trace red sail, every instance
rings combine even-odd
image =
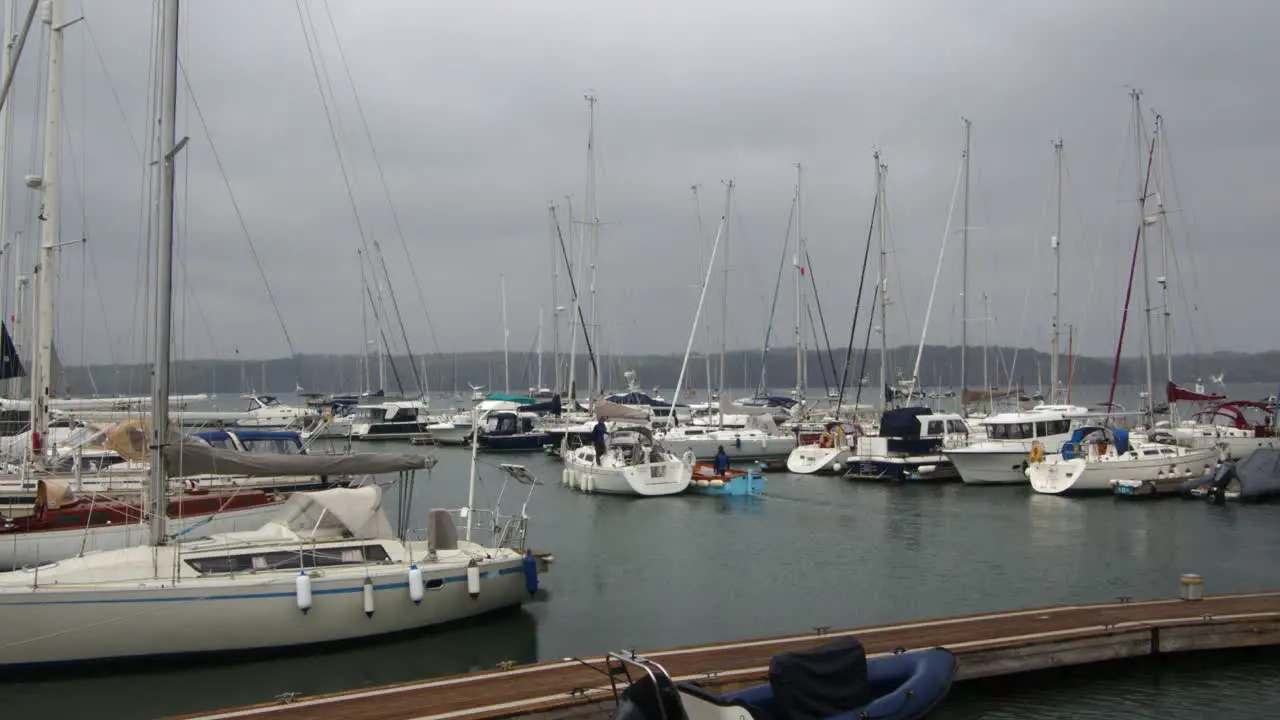
[[[1224,395],[1209,393],[1201,393],[1192,391],[1181,387],[1170,381],[1167,385],[1166,396],[1167,394],[1167,402],[1171,403],[1179,401],[1214,401],[1226,399]]]

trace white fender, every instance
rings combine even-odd
[[[422,571],[415,563],[411,567],[408,576],[409,595],[413,603],[418,604],[423,600],[425,589],[425,585]]]
[[[295,578],[295,584],[297,604],[298,607],[305,615],[312,606],[312,596],[311,579],[304,571],[300,571],[299,575]]]
[[[478,598],[480,591],[480,570],[474,559],[466,568],[466,580],[468,593],[472,599]]]
[[[367,617],[372,617],[375,609],[374,602],[374,586],[371,578],[366,578],[364,582],[362,590],[363,596],[363,608]]]

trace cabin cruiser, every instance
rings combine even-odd
[[[1170,429],[1174,442],[1192,448],[1217,447],[1225,451],[1228,459],[1241,460],[1260,448],[1280,448],[1280,438],[1277,433],[1275,408],[1265,403],[1249,401],[1233,401],[1211,405],[1200,410],[1192,418]],[[1251,420],[1248,414],[1252,412],[1257,420]],[[1157,424],[1157,432],[1163,429]]]
[[[1032,448],[1038,443],[1041,447],[1057,449],[1069,439],[1073,423],[1090,412],[1087,408],[1072,406],[1055,406],[1041,405],[1029,411],[1001,413],[990,415],[978,421],[978,425],[986,430],[986,439],[966,442],[962,436],[958,436],[959,441],[946,449],[945,454],[954,466],[962,481],[968,484],[1022,484],[1027,482],[1025,471]]]
[[[1112,492],[1114,481],[1146,482],[1168,481],[1173,479],[1190,480],[1213,472],[1219,461],[1220,450],[1216,447],[1196,449],[1170,444],[1146,441],[1132,442],[1128,430],[1086,425],[1075,429],[1058,454],[1047,455],[1040,447],[1033,448],[1026,473],[1035,492],[1047,494],[1074,494]]]
[[[550,434],[535,427],[540,415],[535,413],[509,410],[495,410],[487,413],[475,438],[480,450],[492,452],[499,451],[528,451],[539,450],[550,441]]]
[[[432,424],[427,403],[421,400],[401,400],[357,405],[353,416],[350,437],[354,440],[374,441],[379,440],[402,440],[429,436],[428,427]]]
[[[878,433],[874,435],[860,435],[853,440],[853,453],[845,476],[854,479],[887,480],[951,480],[957,477],[956,468],[942,452],[946,443],[958,443],[969,438],[969,429],[963,417],[956,414],[940,414],[927,407],[910,407],[887,410],[882,414]]]
[[[302,408],[284,404],[276,396],[251,394],[244,397],[250,401],[246,411],[248,417],[237,421],[236,425],[242,427],[265,428],[285,428],[317,415],[316,411],[310,408]]]

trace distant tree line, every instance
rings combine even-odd
[[[207,359],[177,361],[173,374],[174,392],[236,395],[252,391],[279,394],[292,393],[299,387],[308,392],[357,392],[380,387],[377,357],[371,356],[365,364],[358,355],[316,355],[260,360]],[[501,351],[420,355],[412,359],[402,356],[384,360],[381,387],[389,395],[417,396],[423,386],[432,392],[469,394],[471,383],[499,393],[507,389]],[[1222,373],[1227,384],[1276,382],[1280,351],[1256,353],[1221,352],[1174,357],[1174,380],[1187,386]],[[71,393],[80,396],[145,395],[150,392],[150,366],[104,364],[64,369]],[[634,371],[641,388],[672,390],[680,373],[681,355],[608,355],[598,360],[606,391],[625,389],[624,371]],[[1048,387],[1050,375],[1049,355],[1029,348],[993,347],[986,352],[987,385],[1019,386],[1027,390]],[[961,388],[959,347],[926,346],[920,369],[920,383],[927,388]],[[837,388],[845,361],[843,351],[832,353],[809,351],[806,357],[807,386],[815,393]],[[725,360],[725,385],[736,390],[760,386],[762,354],[758,351],[728,351]],[[766,390],[782,393],[795,386],[795,348],[774,348],[764,357]],[[521,394],[537,383],[538,358],[534,353],[514,352],[509,355],[510,391]],[[1076,357],[1072,374],[1074,385],[1097,385],[1110,383],[1113,358]],[[709,383],[719,383],[719,354],[706,358],[690,357],[684,386],[702,394]],[[864,363],[860,353],[854,352],[848,375],[848,388],[854,388],[864,374],[873,388],[879,375],[879,352],[872,350]],[[888,382],[910,377],[917,348],[903,345],[888,352]],[[1146,382],[1142,358],[1123,358],[1118,382],[1132,387]],[[969,347],[965,365],[970,389],[983,386],[983,349]],[[561,370],[561,388],[554,388],[556,376],[551,352],[542,358],[542,387],[566,390],[568,370]],[[586,358],[579,354],[575,376],[578,397],[584,396],[590,366]],[[1164,362],[1155,362],[1153,379],[1159,393],[1165,381]],[[1061,380],[1067,381],[1067,360],[1060,359]]]

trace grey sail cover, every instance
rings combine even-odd
[[[382,474],[426,468],[427,458],[421,455],[389,453],[359,453],[343,455],[289,455],[243,452],[218,448],[184,438],[165,446],[164,453],[167,474],[172,477],[187,477],[197,475],[231,475],[255,477],[324,475],[328,476]]]

